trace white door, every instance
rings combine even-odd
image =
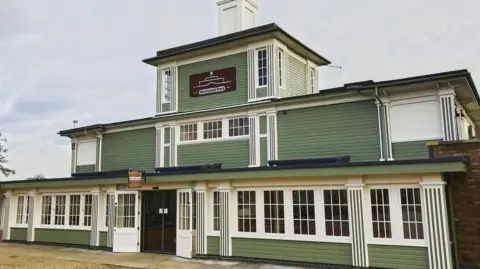
[[[115,200],[116,220],[114,230],[113,252],[139,252],[140,248],[139,239],[139,196],[137,191],[119,191],[115,193]]]
[[[177,193],[177,233],[176,252],[177,256],[188,258],[192,258],[192,237],[193,233],[192,226],[192,192],[189,188],[188,190],[178,190]]]

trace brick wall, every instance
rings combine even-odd
[[[462,268],[480,268],[480,140],[468,141],[441,144],[433,147],[434,157],[449,156],[470,156],[470,160],[471,164],[469,173],[467,175],[463,174],[456,175],[450,184],[453,206],[453,212],[455,220],[455,228],[457,243],[458,259]]]

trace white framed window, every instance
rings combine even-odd
[[[53,196],[51,195],[44,195],[46,196],[42,196],[42,201],[41,220],[41,224],[44,225],[51,225],[52,209]]]
[[[162,103],[169,103],[171,102],[172,82],[172,70],[170,69],[167,69],[163,70],[163,84],[162,91],[163,89],[162,99]]]
[[[294,234],[312,235],[316,235],[315,209],[315,205],[314,190],[293,190],[292,193],[293,218],[294,228]]]
[[[222,136],[222,121],[220,120],[218,121],[214,121],[204,122],[203,125],[203,139],[212,139],[221,138]]]
[[[325,231],[327,236],[335,236],[344,237],[350,236],[349,226],[348,203],[347,190],[335,190],[323,190],[324,202]]]
[[[128,194],[118,194],[118,202],[116,220],[117,228],[135,228],[135,194],[131,194],[127,193]]]
[[[404,239],[424,239],[424,232],[423,221],[422,208],[420,188],[400,188],[400,200],[402,213],[403,233]]]
[[[390,208],[389,189],[370,189],[371,208],[372,218],[372,229],[374,238],[392,238],[392,228],[391,223]]]
[[[17,196],[17,207],[16,224],[23,225],[24,225],[28,224],[28,220],[29,200],[29,196],[23,195],[19,196]]]
[[[81,211],[80,213],[81,203],[81,195],[70,195],[69,216],[69,225],[72,226],[80,226],[80,219]]]
[[[198,124],[196,123],[191,123],[193,124],[188,124],[180,125],[180,141],[192,141],[197,140],[197,132]]]
[[[281,88],[285,88],[285,54],[283,49],[279,49],[278,54],[278,75],[279,87]]]
[[[66,195],[56,195],[55,198],[54,220],[54,225],[59,226],[63,226],[65,225],[66,207]]]
[[[310,80],[311,92],[314,93],[315,93],[316,87],[316,69],[315,67],[311,67],[310,70]]]
[[[96,140],[90,140],[86,141],[82,141],[78,142],[77,152],[76,163],[78,165],[95,165],[96,163],[97,144]]]
[[[237,191],[237,203],[238,211],[237,209],[238,217],[238,231],[241,232],[253,233],[257,232],[257,225],[256,216],[257,218],[256,209],[256,191]]]
[[[220,231],[220,199],[219,194],[221,194],[217,191],[214,191],[213,194],[213,231]]]
[[[235,137],[240,136],[249,135],[249,118],[247,117],[240,117],[242,118],[229,119],[229,137]]]
[[[266,190],[268,191],[264,191],[264,209],[265,219],[264,221],[265,233],[274,233],[285,234],[285,224],[284,201],[284,194],[283,190],[270,190],[272,191]]]
[[[398,245],[426,246],[427,242],[425,239],[424,217],[423,198],[421,189],[419,185],[382,185],[380,186],[372,186],[368,188],[366,211],[370,216],[368,219],[370,227],[366,227],[367,237],[367,242],[375,244]]]
[[[85,194],[87,195],[84,195],[84,209],[83,216],[84,214],[83,222],[83,226],[91,226],[92,220],[92,211],[93,195],[89,194]]]
[[[256,50],[256,84],[257,88],[264,87],[268,86],[268,65],[267,52],[267,48],[261,48]]]

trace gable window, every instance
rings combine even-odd
[[[203,125],[204,130],[203,131],[203,139],[210,139],[221,138],[222,136],[222,121],[220,120],[221,121],[216,121],[204,122]]]
[[[23,195],[17,197],[17,214],[16,223],[19,224],[28,224],[28,220],[29,200],[29,196],[23,196]]]
[[[69,225],[72,226],[80,226],[80,213],[81,195],[71,195],[70,198],[70,204],[69,221]]]
[[[249,135],[249,121],[248,117],[244,117],[242,118],[230,119],[229,122],[229,135],[230,137],[234,137],[246,135]]]
[[[255,198],[256,192],[254,191],[237,191],[238,217],[238,232],[257,232],[256,226],[257,228],[256,221],[256,196]]]
[[[390,212],[389,189],[371,189],[370,191],[372,218],[373,238],[392,238]]]
[[[293,200],[293,210],[294,232],[296,234],[316,235],[315,218],[315,211],[314,190],[292,190]]]
[[[165,103],[170,103],[171,101],[172,81],[172,73],[171,69],[167,69],[163,71],[163,95],[162,102]]]
[[[424,239],[423,227],[423,223],[421,203],[420,188],[404,188],[400,190],[400,196],[402,211],[402,215],[403,229],[404,239]]]
[[[257,87],[263,87],[267,86],[268,69],[267,64],[267,50],[266,48],[263,48],[256,50],[257,66],[256,74],[257,80]]]
[[[285,61],[284,56],[284,51],[281,49],[279,49],[278,58],[278,71],[279,83],[279,87],[283,88],[285,86],[284,79],[285,81],[284,74],[285,69],[284,64]]]
[[[324,190],[324,206],[325,222],[326,236],[349,236],[349,228],[348,207],[347,190]]]
[[[216,231],[220,231],[220,202],[219,193],[220,192],[217,191],[213,192],[213,230]]]
[[[180,128],[180,141],[190,141],[197,140],[197,124],[195,123],[193,124],[189,124],[181,125]]]
[[[278,233],[282,234],[285,233],[285,225],[284,206],[284,202],[283,191],[279,190],[280,191],[264,191],[264,199],[265,221],[265,233]]]

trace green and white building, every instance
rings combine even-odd
[[[218,0],[219,37],[160,51],[143,62],[157,69],[156,110],[147,118],[88,126],[60,131],[59,135],[71,140],[71,176],[66,178],[5,182],[0,184],[3,202],[1,223],[4,241],[98,248],[116,252],[150,252],[169,253],[187,258],[195,257],[283,261],[342,267],[431,268],[453,268],[450,223],[446,178],[455,173],[466,173],[469,159],[462,157],[434,158],[429,151],[428,142],[463,140],[475,137],[475,126],[480,122],[479,97],[469,71],[461,70],[381,82],[368,81],[346,84],[337,88],[319,90],[318,74],[329,61],[275,24],[254,26],[257,0]],[[141,171],[140,179],[130,171]]]

